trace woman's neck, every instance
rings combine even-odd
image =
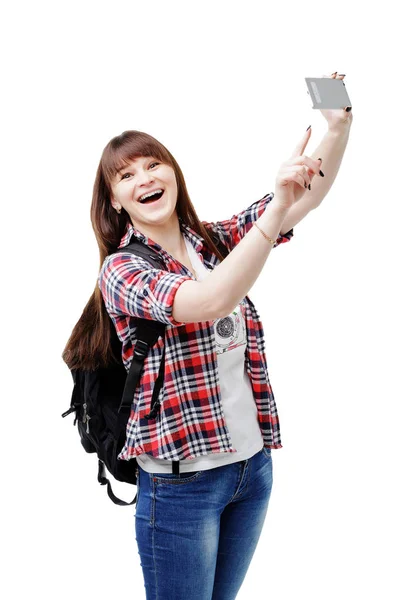
[[[135,223],[134,227],[147,237],[158,244],[172,256],[179,260],[179,257],[184,257],[186,252],[186,247],[183,235],[181,231],[178,217],[176,211],[171,217],[169,221],[160,225],[149,225],[146,223]]]

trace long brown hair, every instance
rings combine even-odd
[[[106,256],[116,251],[130,219],[129,215],[123,208],[119,215],[111,205],[111,183],[119,170],[138,157],[151,156],[172,167],[175,173],[178,191],[176,208],[178,216],[204,239],[206,246],[222,261],[224,257],[199,219],[189,196],[183,174],[178,164],[166,147],[149,134],[134,130],[128,130],[110,140],[103,151],[95,178],[90,213],[91,221],[99,249],[100,259],[99,273]],[[92,370],[103,367],[107,367],[110,363],[122,359],[116,357],[110,343],[111,328],[114,326],[106,310],[102,295],[96,280],[95,288],[71,334],[62,355],[64,361],[70,369],[81,369]]]

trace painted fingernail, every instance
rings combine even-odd
[[[308,188],[310,191],[311,189],[311,187],[309,183]]]
[[[306,130],[307,131],[311,128],[311,124]]]
[[[337,76],[343,76],[344,78],[345,74],[340,74]]]
[[[334,73],[330,74],[332,75],[336,75],[338,73],[336,72]]]
[[[307,188],[307,184],[305,182],[304,187]]]
[[[351,105],[350,107],[348,107],[346,108],[346,112],[350,112],[352,109]]]
[[[320,170],[319,172],[320,176],[324,177],[324,173]]]

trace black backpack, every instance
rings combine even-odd
[[[150,349],[156,342],[160,335],[164,336],[166,324],[151,320],[132,317],[137,327],[135,348],[128,375],[122,360],[122,343],[118,338],[113,322],[111,329],[111,344],[114,355],[119,358],[118,363],[92,371],[80,369],[71,369],[74,384],[70,407],[62,416],[63,418],[75,411],[75,418],[73,424],[77,424],[81,442],[86,452],[98,454],[98,480],[101,485],[107,485],[108,496],[116,504],[123,506],[135,504],[137,499],[137,493],[132,502],[128,503],[116,497],[106,476],[105,466],[117,481],[137,485],[138,466],[135,456],[128,461],[116,460],[126,440],[126,430],[135,389],[140,379],[144,361]],[[156,268],[165,268],[162,258],[144,243],[136,239],[127,246],[115,252],[129,252],[144,258]],[[153,390],[150,412],[144,418],[155,418],[160,407],[158,396],[164,381],[164,354],[163,354],[157,379]],[[210,232],[223,255],[226,256],[229,252],[216,235]],[[179,461],[172,461],[173,473],[179,474]]]

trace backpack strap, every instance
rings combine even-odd
[[[118,505],[123,506],[128,506],[136,503],[137,497],[137,492],[135,497],[132,502],[126,502],[120,499],[115,496],[112,490],[111,483],[106,476],[105,464],[100,458],[98,461],[98,482],[102,485],[107,485],[107,491],[108,495],[113,502]]]
[[[153,347],[159,337],[165,333],[166,324],[160,322],[147,319],[133,317],[134,321],[137,326],[137,338],[129,372],[126,381],[118,414],[123,408],[130,409],[135,390],[143,369],[144,362],[151,347]],[[132,238],[128,246],[117,250],[117,252],[127,252],[141,257],[148,261],[156,268],[165,267],[164,262],[161,257],[140,240]],[[154,418],[159,408],[158,396],[164,380],[164,350],[158,376],[153,391],[151,403],[151,411],[145,418]]]
[[[131,408],[133,395],[142,372],[144,363],[150,349],[156,342],[160,335],[164,334],[166,325],[162,323],[145,319],[141,319],[137,318],[137,339],[128,375],[127,376],[121,402],[118,410],[118,414],[124,408]],[[161,386],[160,375],[164,370],[164,353],[163,355],[160,370],[156,383],[158,383],[158,391],[154,388],[152,402],[153,407],[153,401]]]

